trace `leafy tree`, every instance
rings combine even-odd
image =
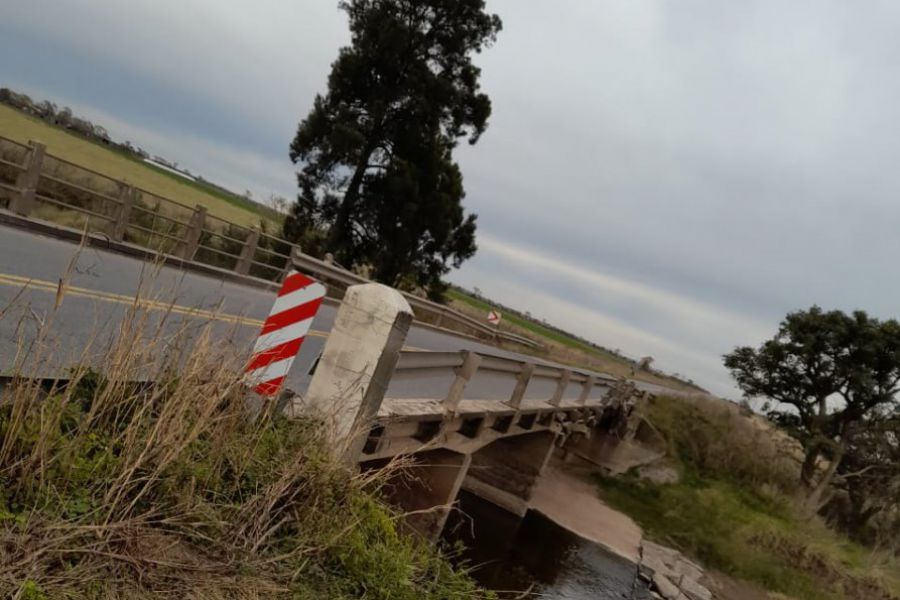
[[[900,406],[896,405],[878,410],[866,420],[866,426],[862,428],[848,441],[848,445],[834,481],[837,492],[828,506],[829,517],[859,541],[870,544],[894,543],[896,548],[900,549],[897,538],[900,533]]]
[[[823,498],[850,447],[867,425],[868,420],[897,405],[896,395],[900,389],[900,324],[895,319],[882,322],[861,311],[848,315],[840,311],[825,311],[815,306],[808,310],[788,314],[773,339],[766,341],[758,348],[740,347],[724,357],[725,364],[747,397],[766,397],[779,405],[769,415],[785,427],[802,443],[805,453],[801,477],[808,490],[807,507],[811,512],[820,509]],[[819,458],[828,459],[828,467],[817,479]]]
[[[338,6],[348,14],[352,45],[341,49],[328,79],[328,94],[316,96],[311,112],[301,124],[290,148],[291,159],[300,166],[298,177],[300,195],[284,225],[284,236],[301,243],[310,252],[332,251],[339,262],[349,267],[367,264],[377,279],[393,285],[426,286],[438,295],[441,290],[440,277],[475,253],[475,216],[464,214],[461,204],[464,194],[462,175],[451,154],[461,137],[474,144],[485,130],[491,110],[490,98],[479,90],[480,71],[470,57],[494,41],[501,28],[500,18],[485,11],[484,0],[345,0]]]

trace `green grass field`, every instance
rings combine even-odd
[[[501,329],[538,338],[546,347],[546,357],[565,364],[600,370],[616,376],[631,376],[632,361],[600,347],[593,346],[559,331],[547,327],[537,322],[507,311],[503,313]],[[489,311],[498,307],[455,288],[450,288],[447,293],[448,300],[459,310],[483,319]],[[633,377],[644,381],[676,387],[688,391],[704,391],[700,388],[670,376],[647,372],[641,372]]]
[[[610,352],[597,348],[535,322],[511,313],[503,313],[503,321],[539,336],[556,342],[569,347],[615,359],[621,360],[621,358]],[[446,293],[450,299],[462,302],[486,314],[496,307],[479,299],[452,288]]]
[[[148,164],[136,158],[82,138],[4,105],[0,105],[0,136],[24,143],[30,140],[40,141],[46,145],[50,154],[118,180],[125,180],[135,186],[167,199],[173,200],[189,206],[204,205],[212,215],[237,224],[246,226],[258,224],[261,217],[274,222],[278,220],[278,215],[274,211],[245,199],[229,195],[199,183],[188,180]]]

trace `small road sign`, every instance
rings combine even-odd
[[[501,312],[492,310],[488,314],[487,320],[490,324],[495,326],[499,326],[502,317]]]

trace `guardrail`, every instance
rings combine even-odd
[[[293,262],[296,267],[329,285],[333,295],[340,296],[347,286],[370,281],[336,265],[302,253],[299,247],[258,227],[247,227],[210,215],[204,206],[191,207],[46,153],[44,145],[33,141],[25,145],[0,136],[0,203],[5,202],[7,209],[22,216],[32,216],[101,233],[113,241],[133,244],[155,252],[275,282],[280,279]],[[440,327],[448,327],[490,341],[503,341],[533,347],[540,346],[531,339],[499,330],[451,308],[404,292],[418,320]]]
[[[519,409],[527,398],[529,404],[542,403],[548,408],[561,406],[564,402],[576,406],[583,406],[590,400],[601,400],[609,390],[620,383],[615,377],[605,374],[466,350],[453,352],[401,351],[395,370],[395,375],[414,374],[418,371],[427,371],[452,375],[452,382],[447,390],[438,398],[446,411],[455,411],[463,399],[484,399],[465,397],[466,388],[478,373],[501,374],[515,381],[512,391],[506,399],[500,401],[508,407]],[[531,383],[539,379],[552,382],[552,392],[545,397],[540,396],[526,398]],[[570,393],[577,390],[577,395]]]

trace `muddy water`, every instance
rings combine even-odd
[[[451,542],[460,541],[467,546],[462,558],[474,569],[473,576],[486,587],[498,591],[502,598],[530,597],[554,600],[643,600],[649,597],[646,587],[636,576],[636,565],[595,544],[582,539],[535,511],[530,511],[522,520],[471,494],[460,492],[460,511],[451,517],[445,536]]]

